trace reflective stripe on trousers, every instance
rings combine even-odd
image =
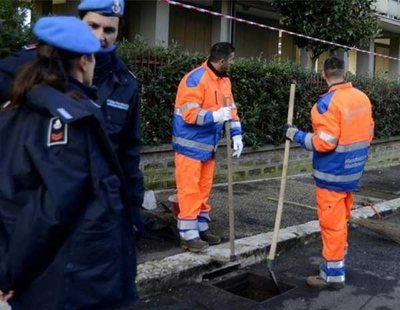
[[[200,232],[203,232],[209,229],[209,223],[211,220],[208,212],[200,212],[199,216],[198,217],[198,227]]]
[[[345,265],[344,260],[339,260],[341,261],[327,261],[322,264],[320,271],[320,275],[326,282],[331,283],[344,283],[345,281]]]

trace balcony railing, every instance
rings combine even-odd
[[[400,0],[376,0],[375,7],[375,8],[378,13],[379,14],[395,20],[400,20]]]

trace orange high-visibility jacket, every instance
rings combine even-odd
[[[373,136],[374,122],[372,116],[372,110],[369,98],[361,91],[353,87],[351,83],[341,83],[330,87],[329,91],[321,97],[312,109],[311,114],[312,119],[313,133],[307,133],[300,131],[296,133],[294,140],[300,143],[304,148],[314,151],[313,160],[313,173],[317,186],[336,191],[352,191],[356,189],[363,172],[367,159],[369,146]]]
[[[219,77],[211,70],[206,61],[203,65],[195,69],[186,75],[181,81],[179,85],[175,103],[175,110],[173,120],[173,148],[176,152],[197,160],[206,161],[210,159],[215,151],[218,144],[223,126],[214,122],[212,112],[217,110],[222,107],[227,106],[232,107],[231,136],[241,135],[241,126],[231,89],[231,83],[228,77]]]

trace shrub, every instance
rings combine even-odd
[[[361,89],[367,94],[371,101],[373,106],[373,111],[375,123],[375,136],[379,138],[387,138],[393,136],[400,135],[400,82],[388,81],[382,78],[371,78],[367,76],[355,76],[353,75],[348,77],[357,88]]]
[[[144,43],[139,37],[133,42],[124,41],[120,43],[119,51],[126,61],[128,65],[137,76],[142,86],[142,131],[143,143],[146,145],[155,145],[171,143],[171,128],[175,97],[179,82],[186,73],[201,63],[205,56],[198,54],[191,54],[181,51],[177,45],[172,45],[168,49],[160,48],[151,48]]]
[[[4,57],[17,50],[27,43],[32,43],[33,41],[30,25],[26,24],[26,18],[28,17],[28,13],[32,10],[32,4],[28,1],[2,0],[0,7],[0,57]]]
[[[297,65],[289,62],[279,63],[258,58],[237,59],[230,73],[233,86],[234,97],[238,106],[243,128],[245,143],[248,147],[259,147],[269,143],[278,144],[284,141],[283,128],[286,123],[290,84],[296,80],[296,90],[294,124],[303,129],[310,130],[310,111],[313,105],[327,89],[319,74],[303,70]],[[174,44],[168,48],[152,48],[145,44],[143,40],[138,38],[133,42],[123,41],[120,45],[119,50],[126,62],[142,83],[142,121],[143,141],[145,145],[157,145],[171,143],[171,124],[177,87],[181,78],[188,72],[198,66],[206,59],[206,55],[200,54],[192,54],[182,51],[178,45]],[[396,82],[389,82],[381,78],[373,78],[349,75],[349,80],[353,82],[355,86],[364,91],[370,98],[372,102],[376,127],[375,131],[376,137],[388,137],[400,134],[400,84]]]
[[[293,81],[297,84],[296,89],[294,123],[300,128],[308,129],[310,125],[309,118],[309,114],[314,101],[323,90],[317,81],[321,80],[314,74],[303,70],[298,66],[288,62],[280,64],[274,61],[270,62],[259,58],[255,59],[241,59],[237,60],[232,70],[231,74],[235,99],[238,105],[241,118],[246,145],[255,147],[264,145],[268,143],[280,144],[283,140],[283,129],[287,122],[287,114],[290,85]]]

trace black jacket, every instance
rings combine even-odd
[[[133,208],[134,220],[138,220],[139,216],[139,210],[143,203],[144,193],[143,175],[139,168],[140,159],[141,139],[140,110],[140,86],[137,80],[118,56],[115,50],[112,52],[96,55],[96,64],[94,84],[97,88],[98,97],[96,103],[101,106],[101,109],[104,115],[104,123],[107,133],[120,161],[123,169],[124,177],[126,181],[130,204]],[[32,48],[28,50],[23,50],[15,54],[0,60],[0,104],[5,102],[9,99],[12,80],[18,70],[25,64],[35,59],[36,55],[36,49]]]
[[[0,291],[15,290],[15,296],[11,301],[12,309],[58,309],[106,309],[132,303],[137,297],[134,281],[136,269],[134,243],[125,184],[120,165],[111,143],[103,127],[102,114],[91,100],[74,101],[50,87],[37,87],[28,94],[26,105],[14,111],[1,111],[0,117]]]
[[[107,132],[120,160],[124,173],[128,188],[128,192],[130,201],[136,212],[142,206],[144,194],[143,175],[139,168],[141,143],[140,104],[140,86],[137,80],[118,56],[116,51],[109,53],[96,55],[96,63],[95,74],[93,83],[98,89],[96,102],[101,106],[105,117],[105,124]]]

